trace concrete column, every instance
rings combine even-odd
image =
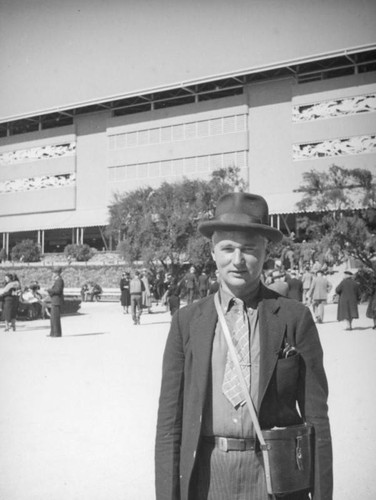
[[[7,255],[9,255],[9,234],[8,232],[4,234],[5,236],[5,238],[4,247]]]

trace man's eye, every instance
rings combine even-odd
[[[254,247],[252,246],[248,246],[244,248],[243,251],[245,253],[253,253],[254,251]]]

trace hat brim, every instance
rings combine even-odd
[[[269,240],[275,243],[279,242],[283,239],[283,234],[278,229],[262,224],[245,222],[231,223],[220,221],[211,220],[207,221],[204,221],[199,224],[198,228],[199,232],[210,239],[215,231],[242,231],[255,232],[260,234],[265,237]]]

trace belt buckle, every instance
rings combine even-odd
[[[218,447],[221,451],[226,452],[228,451],[228,443],[227,438],[223,437],[219,437],[218,440]]]

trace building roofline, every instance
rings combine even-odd
[[[112,103],[120,100],[150,95],[155,93],[166,92],[178,89],[186,89],[195,85],[200,85],[219,80],[239,78],[239,87],[248,83],[246,80],[247,75],[253,75],[259,73],[271,72],[285,68],[288,70],[292,77],[297,77],[301,74],[317,73],[321,70],[317,68],[311,71],[305,71],[301,66],[337,58],[342,58],[347,61],[347,65],[357,66],[359,64],[351,56],[360,54],[376,50],[376,43],[373,43],[327,52],[320,53],[310,56],[292,59],[264,65],[260,65],[241,69],[234,71],[214,74],[206,77],[182,81],[171,84],[142,89],[136,91],[120,94],[111,95],[106,97],[87,100],[69,104],[36,110],[33,112],[7,116],[0,118],[0,123],[5,123],[55,113],[67,114],[73,117],[74,111],[91,106],[98,106],[97,111],[101,109],[113,109]],[[327,71],[331,69],[322,68],[322,72]]]

